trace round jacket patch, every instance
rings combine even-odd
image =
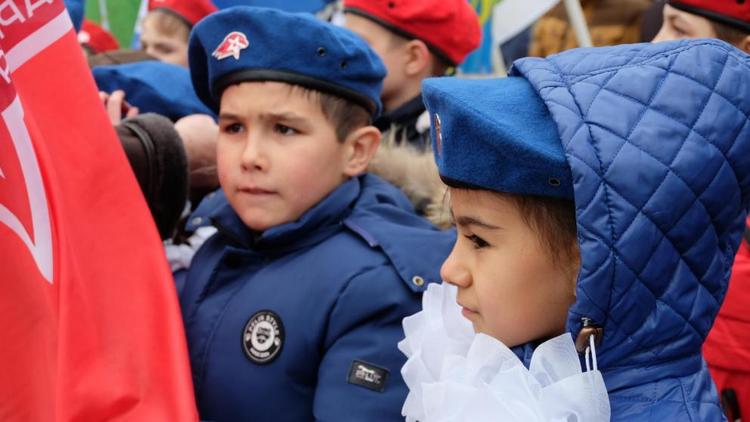
[[[282,349],[284,338],[284,329],[280,317],[272,311],[264,310],[256,313],[249,319],[243,331],[242,338],[242,343],[245,354],[251,361],[257,364],[267,364],[273,361],[278,355]]]

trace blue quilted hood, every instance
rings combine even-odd
[[[574,50],[544,59],[532,58],[516,62],[510,74],[527,78],[545,102],[553,116],[572,172],[582,262],[577,287],[577,300],[569,312],[568,328],[576,337],[586,316],[604,328],[604,339],[597,349],[599,364],[610,392],[664,379],[685,377],[702,372],[701,346],[715,318],[726,291],[733,258],[743,232],[750,189],[750,57],[720,41],[694,40],[688,41]]]

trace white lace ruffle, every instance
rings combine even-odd
[[[598,370],[583,372],[571,335],[567,333],[539,345],[535,350],[528,370],[509,348],[490,336],[474,333],[471,323],[462,316],[456,301],[456,286],[431,284],[423,297],[423,310],[403,320],[406,338],[399,343],[399,348],[409,359],[400,371],[410,391],[401,412],[408,422],[466,421],[583,422],[609,421],[610,413],[609,400],[601,374]]]
[[[171,241],[165,241],[164,246],[166,255],[171,268],[172,272],[183,269],[189,268],[193,258],[198,249],[202,246],[205,241],[216,233],[216,228],[212,226],[205,226],[197,229],[194,234],[189,237],[186,244],[174,245]]]

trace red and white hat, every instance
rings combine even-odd
[[[422,40],[437,55],[454,65],[458,65],[475,49],[479,46],[481,39],[481,30],[478,16],[467,0],[344,0],[345,12],[359,15],[367,18],[406,38]]]
[[[702,16],[710,20],[725,24],[745,31],[750,32],[750,1],[744,0],[669,0],[668,3],[672,6],[686,12]]]
[[[181,18],[191,27],[195,25],[199,21],[213,12],[217,11],[217,7],[209,0],[149,0],[148,9],[149,11],[157,9],[169,12]]]
[[[86,45],[96,54],[120,49],[119,43],[113,35],[98,24],[84,18],[81,28],[78,34],[79,43]]]

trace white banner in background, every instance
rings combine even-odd
[[[510,39],[517,35],[537,20],[545,13],[554,6],[560,2],[560,0],[502,0],[499,4],[495,6],[493,18],[493,38],[496,45],[502,45]]]

